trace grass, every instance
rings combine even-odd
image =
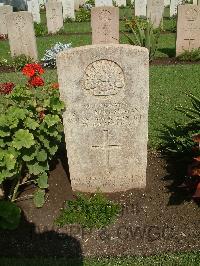
[[[180,113],[175,111],[175,107],[179,105],[184,105],[188,103],[188,100],[185,94],[186,92],[190,92],[196,95],[200,94],[199,93],[199,81],[200,65],[184,65],[162,66],[164,67],[156,66],[150,66],[150,98],[149,121],[149,145],[153,148],[157,148],[161,141],[159,136],[160,132],[164,127],[163,124],[168,124],[172,126],[175,119],[182,121],[184,117]],[[25,81],[24,77],[19,73],[0,73],[0,82],[5,82],[12,81],[16,83],[24,83]],[[45,76],[46,82],[53,82],[57,81],[57,75],[56,70],[47,70]]]
[[[50,258],[25,258],[21,259],[17,258],[0,258],[0,265],[3,266],[52,266],[50,265],[59,266],[117,266],[150,266],[154,265],[171,266],[199,266],[200,254],[199,252],[187,252],[185,253],[165,254],[146,257],[138,257],[140,256],[132,257],[111,258],[103,259],[105,258],[93,259],[82,259]]]
[[[117,216],[121,212],[121,207],[117,204],[110,201],[102,194],[96,194],[90,197],[80,194],[77,195],[77,199],[74,201],[67,201],[66,208],[62,209],[60,216],[56,220],[57,225],[62,227],[68,224],[79,224],[84,227],[89,228],[102,228],[114,222]]]

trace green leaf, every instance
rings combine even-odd
[[[37,208],[40,208],[44,205],[45,201],[45,190],[41,189],[39,189],[35,192],[34,197],[34,203]]]
[[[48,114],[50,115],[46,115],[43,121],[44,122],[46,123],[48,127],[50,127],[60,122],[61,122],[61,121],[58,115],[52,115]]]
[[[47,159],[47,152],[46,154],[45,150],[42,150],[38,152],[37,155],[37,160],[41,162],[48,160]]]
[[[39,188],[43,189],[48,188],[49,184],[48,186],[48,176],[45,172],[44,174],[41,174],[37,180],[37,181]]]
[[[42,173],[43,173],[48,170],[48,166],[47,162],[45,163],[31,162],[27,162],[27,166],[30,173],[31,174],[35,175],[36,176]]]
[[[20,222],[21,215],[21,211],[14,203],[7,201],[0,201],[0,229],[9,230],[13,230],[17,228]]]
[[[34,130],[35,130],[40,126],[38,122],[37,122],[33,119],[29,117],[25,120],[24,125],[28,128]]]
[[[35,144],[35,142],[33,134],[28,131],[30,130],[19,129],[15,134],[14,138],[12,143],[14,147],[18,150],[19,150],[24,147],[26,148],[30,148],[31,146]]]

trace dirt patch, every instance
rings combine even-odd
[[[155,58],[152,62],[151,60],[150,65],[180,65],[191,64],[189,65],[194,64],[200,64],[200,61],[193,61],[195,62],[187,61],[181,61],[176,58],[177,57],[166,58],[160,57],[162,58]]]
[[[108,198],[120,203],[122,206],[122,212],[115,223],[102,230],[87,230],[78,225],[70,225],[60,229],[54,225],[55,218],[59,215],[59,211],[63,206],[65,200],[74,199],[74,196],[70,186],[69,176],[66,157],[61,153],[62,159],[57,162],[53,165],[49,180],[50,186],[47,200],[43,209],[36,209],[33,205],[32,200],[28,198],[33,192],[33,188],[30,188],[20,196],[25,199],[18,202],[24,213],[22,221],[19,228],[13,232],[1,231],[0,246],[0,256],[18,257],[53,256],[63,257],[103,256],[148,255],[161,252],[174,251],[199,250],[200,246],[199,240],[200,232],[199,226],[200,214],[198,205],[190,199],[186,192],[178,191],[170,192],[173,185],[172,177],[167,172],[167,166],[165,161],[158,152],[149,151],[148,156],[147,181],[147,186],[145,190],[140,190],[136,189],[123,193],[107,194]],[[64,162],[64,169],[62,162]]]
[[[6,66],[0,66],[0,73],[6,73],[15,72],[15,68],[14,67]]]

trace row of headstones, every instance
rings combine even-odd
[[[150,10],[149,6],[153,5],[155,6],[159,6],[160,8],[159,12],[160,11],[162,14],[164,11],[164,7],[170,5],[170,17],[172,17],[176,15],[177,13],[177,7],[180,5],[184,4],[184,0],[135,0],[135,16],[140,16],[144,17],[148,16],[148,10]],[[193,4],[195,5],[200,4],[200,0],[198,3],[198,0],[193,0]]]

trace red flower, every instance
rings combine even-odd
[[[15,86],[15,84],[11,82],[6,82],[8,83],[4,83],[0,84],[0,94],[7,94],[11,93],[13,89]]]
[[[41,77],[37,76],[33,76],[28,82],[31,86],[36,87],[43,86],[44,85],[44,81]]]
[[[40,75],[44,73],[44,69],[41,66],[41,65],[34,63],[36,64],[26,64],[22,70],[22,73],[25,75],[30,78],[34,76],[35,75],[39,74]]]
[[[59,89],[59,84],[57,83],[53,83],[52,86],[53,89]]]

